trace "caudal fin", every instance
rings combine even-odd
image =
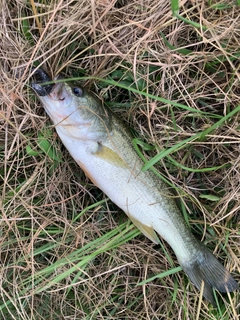
[[[200,245],[198,254],[194,258],[194,259],[185,263],[181,263],[181,266],[195,286],[199,289],[201,288],[202,281],[204,281],[204,287],[203,296],[214,305],[216,304],[213,293],[213,288],[214,288],[221,292],[231,292],[238,289],[238,285],[231,275],[229,271],[227,271],[211,252],[203,245]]]

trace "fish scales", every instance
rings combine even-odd
[[[116,205],[122,209],[139,229],[150,239],[155,243],[159,243],[158,234],[167,241],[174,251],[181,266],[196,287],[200,289],[203,281],[204,285],[203,295],[214,305],[213,287],[223,292],[236,290],[238,285],[231,275],[205,246],[195,238],[186,224],[166,184],[155,176],[151,171],[142,172],[143,161],[138,156],[132,144],[132,138],[128,129],[115,114],[107,108],[96,98],[87,92],[82,87],[66,82],[58,82],[54,84],[45,86],[42,82],[48,80],[48,75],[41,69],[36,71],[38,82],[33,82],[31,85],[41,100],[46,111],[54,123],[56,131],[67,149],[86,174]]]

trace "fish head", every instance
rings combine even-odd
[[[100,140],[108,135],[111,130],[111,114],[108,109],[104,107],[98,99],[89,93],[81,86],[77,82],[64,81],[64,79],[55,79],[53,84],[47,84],[43,83],[51,80],[44,71],[42,70],[37,72],[36,82],[32,82],[31,86],[44,106],[44,108],[52,120],[57,130],[61,130],[72,137],[76,137],[80,140]]]

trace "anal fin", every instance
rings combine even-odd
[[[138,220],[134,218],[129,215],[128,216],[130,219],[139,230],[148,238],[153,242],[157,244],[159,244],[159,239],[156,233],[152,227],[147,226],[143,224]]]

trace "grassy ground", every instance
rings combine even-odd
[[[240,138],[239,111],[240,1],[182,1],[178,12],[178,1],[171,3],[166,0],[104,0],[58,1],[2,0],[0,4],[0,50],[1,78],[0,149],[1,227],[0,231],[1,251],[0,318],[5,319],[176,319],[237,319],[239,311],[239,293],[218,296],[218,307],[214,308],[204,300],[199,300],[200,294],[179,269],[177,261],[170,247],[164,242],[159,246],[154,245],[139,232],[119,209],[87,179],[71,158],[57,137],[47,116],[27,85],[30,67],[40,65],[53,76],[60,72],[69,77],[81,77],[86,86],[104,99],[106,103],[129,124],[138,140],[137,146],[147,161],[146,169],[155,165],[156,173],[163,172],[165,178],[175,186],[182,200],[183,214],[198,238],[203,240],[239,281],[240,258],[239,243],[240,163],[239,148]]]

